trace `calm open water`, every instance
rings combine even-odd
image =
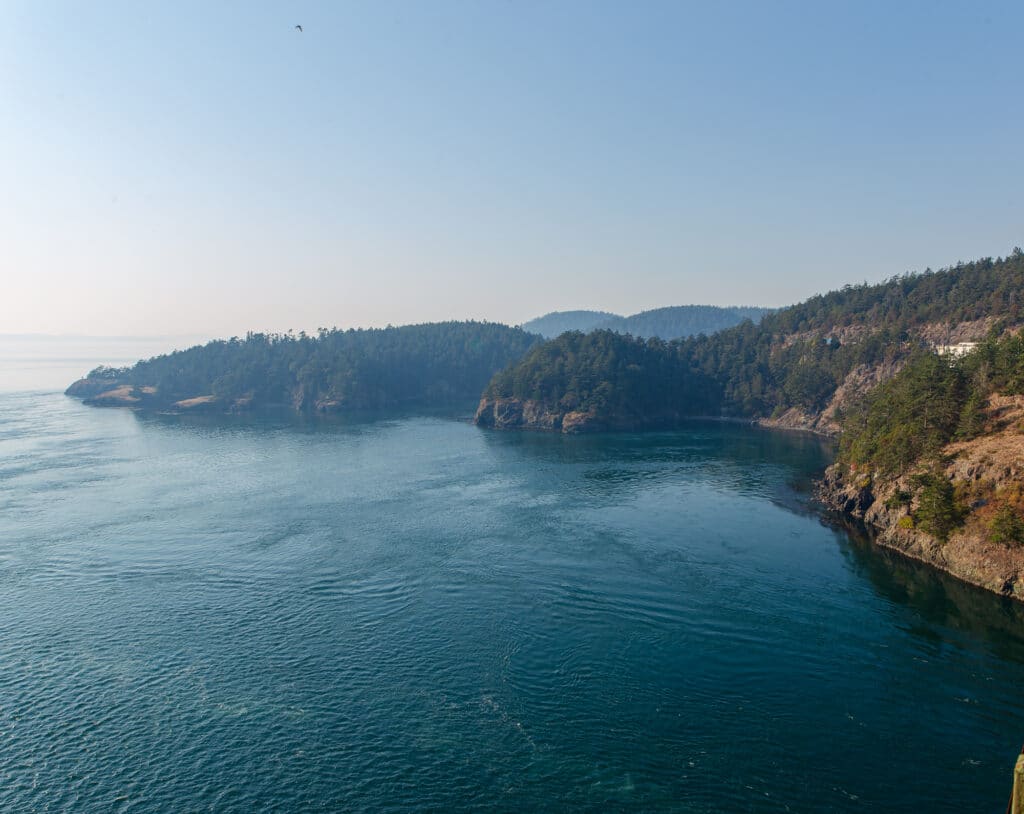
[[[697,812],[1003,812],[1013,760],[1024,738],[1024,609],[890,556],[824,524],[808,504],[807,485],[829,454],[815,438],[703,423],[678,433],[584,437],[486,432],[454,418],[398,416],[343,422],[176,419],[85,407],[47,389],[0,393],[0,811],[177,811],[623,810]]]

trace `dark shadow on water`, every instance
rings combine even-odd
[[[911,628],[911,632],[922,638],[940,641],[945,639],[938,627],[965,632],[986,642],[1000,658],[1024,664],[1024,604],[1009,599],[961,581],[935,568],[873,543],[870,534],[861,527],[843,522],[833,516],[825,516],[822,522],[845,532],[840,538],[840,550],[855,574],[868,580],[878,594],[893,603],[913,610],[922,623]]]
[[[582,477],[613,490],[643,483],[666,472],[690,471],[697,478],[706,479],[731,490],[763,497],[801,514],[811,511],[810,500],[813,485],[834,457],[834,443],[828,439],[807,433],[772,431],[742,423],[692,419],[676,431],[566,435],[555,433],[479,430],[486,444],[499,459],[509,456],[528,459],[535,466],[575,466],[585,470]]]
[[[558,433],[480,430],[488,444],[496,448],[514,449],[543,461],[562,463],[586,463],[620,459],[625,461],[639,459],[661,462],[690,461],[704,459],[725,459],[737,463],[777,463],[811,473],[821,472],[833,457],[834,443],[828,439],[807,433],[773,431],[740,423],[695,419],[672,431],[633,433],[612,433],[569,435]]]
[[[497,452],[526,457],[540,465],[582,465],[585,477],[606,488],[606,494],[645,486],[653,477],[644,464],[691,466],[704,477],[742,492],[756,491],[759,496],[796,514],[817,516],[824,525],[843,532],[837,536],[841,553],[857,576],[869,582],[876,593],[890,602],[910,609],[920,622],[909,629],[917,637],[937,643],[948,641],[949,631],[958,631],[985,643],[998,656],[1024,664],[1024,605],[961,581],[934,568],[874,544],[863,528],[841,522],[813,500],[813,486],[835,454],[834,441],[810,434],[778,431],[723,422],[695,421],[677,432],[566,436],[558,434],[482,431],[488,445]]]
[[[335,414],[300,413],[286,407],[266,408],[256,412],[234,414],[218,413],[170,413],[136,412],[135,415],[140,424],[162,427],[213,432],[230,431],[258,433],[270,431],[296,432],[305,434],[326,433],[345,433],[374,431],[399,422],[422,418],[468,422],[472,416],[472,405],[456,404],[432,408],[403,408],[349,411]]]

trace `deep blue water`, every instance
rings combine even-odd
[[[89,408],[56,393],[0,393],[0,809],[7,811],[506,811],[851,812],[870,811],[1003,812],[1014,758],[1024,738],[1024,614],[1022,608],[895,558],[823,522],[810,505],[806,487],[830,454],[817,439],[705,422],[676,433],[585,437],[487,432],[451,417],[394,416],[347,422],[176,419]]]

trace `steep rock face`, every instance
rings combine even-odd
[[[757,424],[769,428],[803,430],[827,436],[838,436],[841,431],[840,416],[852,401],[881,382],[895,375],[903,367],[901,363],[893,362],[874,366],[860,365],[851,371],[840,384],[823,410],[819,412],[809,412],[796,407],[792,407],[779,415],[759,420]]]
[[[576,418],[585,414],[570,413],[566,414],[546,409],[536,401],[511,398],[482,398],[479,404],[474,421],[479,426],[497,429],[528,429],[570,432],[578,432],[586,428],[586,421]],[[565,420],[571,416],[567,428]]]
[[[796,430],[815,433],[820,435],[833,436],[839,434],[839,427],[832,421],[826,418],[826,413],[810,413],[795,407],[787,410],[781,414],[770,418],[755,420],[757,425],[772,429]]]
[[[603,428],[592,413],[580,411],[569,411],[562,418],[562,432],[567,433],[576,433],[599,430]]]
[[[759,425],[769,428],[808,431],[827,436],[840,435],[842,413],[855,399],[898,373],[903,368],[904,360],[895,360],[873,365],[861,364],[850,371],[840,383],[822,410],[816,411],[792,407],[777,415],[756,420]],[[907,333],[914,341],[922,341],[936,345],[981,341],[996,322],[992,316],[984,319],[950,324],[929,323],[920,326]],[[792,334],[779,341],[779,347],[786,348],[796,343],[828,337],[843,344],[865,341],[878,332],[864,325],[854,325],[826,331],[820,330]]]
[[[912,473],[890,479],[837,464],[830,466],[819,486],[819,498],[828,508],[861,522],[873,532],[876,543],[932,565],[970,583],[1024,602],[1024,544],[994,541],[991,524],[999,506],[1012,505],[1019,511],[1021,493],[1024,488],[1024,397],[995,396],[991,400],[988,412],[991,423],[988,432],[976,439],[950,444],[942,450],[943,472],[954,488],[963,520],[944,543],[917,527],[912,519],[920,506],[915,491]]]
[[[635,415],[601,414],[591,410],[587,411],[548,407],[537,401],[506,397],[493,398],[485,397],[480,401],[474,420],[477,425],[485,428],[554,431],[568,434],[610,431],[632,431],[652,429],[668,429],[679,425],[686,417],[682,412],[667,407],[653,415]]]

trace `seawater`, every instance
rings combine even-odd
[[[1024,616],[1022,608],[875,549],[817,514],[807,491],[831,453],[817,438],[699,422],[678,432],[584,437],[484,432],[460,416],[379,416],[343,421],[173,418],[90,408],[46,388],[0,393],[0,811],[643,811],[718,812],[1002,811],[1010,792],[1010,768],[1024,738]]]

